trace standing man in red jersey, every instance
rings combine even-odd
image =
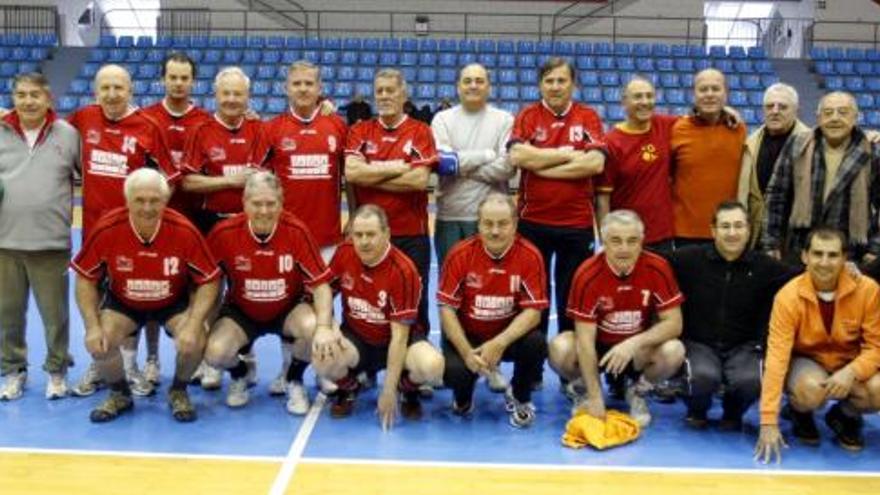
[[[539,69],[539,82],[542,100],[523,109],[516,118],[509,145],[511,165],[522,169],[519,203],[519,232],[540,250],[544,260],[545,271],[550,279],[551,263],[555,260],[553,275],[559,331],[572,330],[573,323],[564,310],[572,277],[578,265],[592,254],[594,239],[593,177],[603,171],[606,151],[601,120],[593,109],[571,100],[576,84],[576,73],[572,64],[563,58],[552,57]],[[540,330],[547,335],[549,310],[543,312]]]
[[[113,64],[102,67],[96,74],[94,83],[96,104],[84,107],[71,114],[67,119],[79,132],[82,142],[81,151],[83,171],[82,187],[83,203],[83,220],[82,237],[86,240],[91,229],[102,214],[114,208],[124,206],[123,185],[126,176],[133,171],[142,167],[158,168],[172,185],[178,180],[179,173],[171,158],[160,126],[142,110],[132,106],[131,77],[123,67]],[[136,395],[150,395],[152,388],[136,367],[134,340],[126,344],[125,359],[125,368]],[[92,395],[100,383],[96,368],[91,365],[73,390],[74,394],[81,396]]]
[[[380,206],[389,217],[391,242],[414,261],[422,281],[422,291],[419,304],[418,319],[412,333],[428,333],[427,292],[431,254],[428,234],[427,189],[429,175],[436,165],[437,157],[432,131],[429,126],[406,115],[403,110],[407,95],[407,85],[402,73],[393,69],[383,69],[377,72],[374,81],[374,95],[378,118],[360,122],[351,128],[346,144],[345,178],[352,186],[356,205],[374,204]]]

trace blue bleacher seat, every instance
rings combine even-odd
[[[455,40],[449,39],[440,39],[438,42],[438,51],[443,52],[458,52],[458,45]]]
[[[335,81],[336,68],[332,66],[323,65],[319,68],[321,76],[322,81]]]
[[[742,77],[742,85],[744,89],[751,90],[760,89],[762,85],[761,82],[760,77],[756,75],[747,75]]]
[[[552,45],[552,53],[556,55],[566,57],[570,57],[574,55],[574,45],[572,42],[564,41],[555,41]]]
[[[593,49],[592,53],[598,55],[613,55],[613,48],[611,44],[607,42],[598,42],[593,44]]]
[[[750,91],[748,94],[749,103],[750,105],[759,107],[763,106],[763,102],[764,92],[760,90],[756,90],[754,91]]]
[[[477,59],[477,54],[469,52],[458,53],[458,66],[462,66],[474,63],[476,63]]]
[[[347,99],[351,98],[353,96],[354,88],[351,82],[338,82],[334,84],[332,90],[332,94],[334,98],[338,99],[342,98]],[[325,89],[325,93],[329,90]]]
[[[857,61],[865,59],[865,51],[860,48],[847,48],[845,51],[845,58],[849,60]]]
[[[11,62],[4,62],[0,64],[0,77],[11,77],[15,75],[18,71],[18,64]]]
[[[447,68],[440,68],[438,74],[437,81],[441,83],[456,83],[457,73],[456,69]]]
[[[613,51],[616,56],[629,56],[632,50],[632,46],[628,43],[615,43],[613,47]]]
[[[541,97],[540,92],[538,88],[534,86],[520,86],[520,94],[521,100],[528,102],[538,101]]]
[[[834,67],[834,63],[830,61],[821,60],[814,62],[814,65],[816,73],[822,75],[831,75],[836,74]]]
[[[606,113],[606,117],[608,121],[615,122],[623,121],[626,117],[625,112],[621,105],[617,104],[607,105]]]
[[[654,60],[648,56],[641,56],[636,59],[636,69],[640,72],[654,72]]]
[[[111,35],[100,35],[99,42],[98,46],[101,47],[108,48],[112,47],[116,47],[116,37]],[[5,40],[4,43],[5,45]]]
[[[512,54],[516,52],[515,45],[514,41],[508,40],[500,40],[496,42],[496,49],[497,53],[502,54]]]
[[[127,52],[127,50],[116,48],[109,51],[106,61],[113,63],[117,63],[125,61]],[[20,55],[25,53],[24,50],[25,49],[17,48],[13,50],[10,59],[13,60],[24,60],[26,56]]]
[[[261,59],[261,50],[249,49],[243,52],[241,62],[243,64],[258,64]]]
[[[452,100],[457,97],[455,85],[449,84],[442,84],[437,86],[436,90],[437,94],[437,98],[444,99],[444,98]]]
[[[132,88],[134,95],[144,95],[149,94],[150,84],[151,82],[147,80],[134,80]],[[85,92],[80,92],[76,94],[82,94]]]
[[[477,61],[482,65],[487,68],[491,69],[496,67],[497,63],[497,56],[492,53],[477,53]]]
[[[602,91],[600,88],[588,86],[583,86],[582,93],[582,97],[583,101],[590,103],[598,103],[602,102]]]
[[[257,80],[252,83],[251,90],[251,94],[259,96],[265,96],[269,94],[271,88],[270,84],[266,81]]]
[[[595,59],[597,69],[604,70],[614,70],[614,57],[608,56],[600,56]]]
[[[90,79],[94,77],[100,67],[100,63],[85,63],[80,69],[79,74],[81,77],[90,78]]]
[[[672,72],[667,73],[660,74],[660,85],[664,88],[678,88],[680,85],[679,78],[679,74]]]
[[[193,37],[192,35],[190,44],[191,48],[196,49],[204,49],[209,48],[209,36],[198,35]]]
[[[366,67],[362,66],[357,69],[357,80],[363,82],[368,82],[372,83],[375,75],[376,69],[372,66]]]
[[[587,55],[581,55],[576,57],[575,62],[575,66],[580,70],[592,70],[596,69],[596,61],[595,57]]]
[[[351,65],[343,65],[338,68],[337,72],[336,77],[338,81],[353,81],[356,77],[356,73],[355,68]]]
[[[255,112],[260,113],[264,111],[266,104],[264,97],[251,97],[249,103],[249,107]]]
[[[402,66],[414,66],[418,65],[418,54],[415,52],[402,52],[400,54],[398,64]]]
[[[734,61],[727,59],[718,59],[713,62],[712,65],[723,73],[727,74],[728,73],[732,73],[735,71],[734,66]]]
[[[223,36],[211,36],[208,40],[208,47],[214,49],[225,49],[228,45],[228,41],[227,37]]]
[[[727,86],[729,90],[735,90],[742,89],[742,80],[739,74],[730,74],[726,76],[726,80]]]
[[[433,67],[437,65],[437,54],[428,52],[426,53],[419,53],[418,58],[418,65],[423,67],[428,66]]]
[[[590,87],[599,85],[599,73],[595,71],[581,71],[578,73],[579,85],[583,87]]]
[[[668,104],[677,105],[683,105],[687,104],[684,90],[678,89],[666,89],[665,92],[665,99]]]
[[[528,40],[521,40],[516,43],[516,52],[522,54],[532,54],[536,53],[535,42]]]
[[[774,74],[765,74],[760,76],[761,78],[761,85],[766,88],[773,84],[778,83],[780,80],[778,76]]]
[[[734,68],[736,72],[741,73],[750,73],[754,72],[754,68],[752,62],[749,60],[745,59],[743,60],[736,60],[734,63]]]
[[[631,54],[636,57],[651,57],[651,45],[644,43],[636,43],[632,45]]]
[[[280,50],[284,49],[285,45],[285,40],[283,36],[270,36],[266,38],[265,48],[273,50]]]
[[[238,64],[241,60],[242,56],[242,52],[238,50],[227,50],[223,52],[223,58],[222,63],[228,65],[234,65]]]
[[[266,64],[276,64],[280,63],[281,59],[281,51],[277,50],[268,49],[262,52],[261,63]]]
[[[343,66],[355,66],[358,62],[358,52],[354,51],[342,51],[339,57],[339,63]]]
[[[661,58],[657,60],[655,65],[658,71],[663,72],[670,72],[675,70],[674,60],[670,58]]]
[[[518,86],[512,85],[502,85],[500,88],[500,96],[501,100],[509,101],[518,100],[520,96]]]
[[[534,49],[536,54],[553,54],[553,44],[551,41],[543,40],[534,43]]]
[[[93,48],[88,54],[87,62],[103,62],[106,58],[108,53],[109,52],[101,48]],[[7,58],[7,54],[5,52],[0,58],[0,60],[4,60]],[[6,50],[4,46],[3,50]]]
[[[191,36],[177,35],[172,37],[171,44],[171,48],[179,50],[184,50],[182,49],[190,48],[191,44]]]
[[[275,115],[280,114],[286,111],[288,106],[288,102],[285,98],[277,97],[271,97],[267,99],[266,110],[269,114],[273,114]]]
[[[824,47],[818,46],[813,46],[810,51],[810,57],[814,60],[824,60],[828,59],[827,51]]]
[[[155,64],[140,64],[135,77],[140,79],[144,79],[151,80],[159,77],[159,67]]]
[[[766,59],[766,53],[763,47],[759,46],[755,46],[747,48],[747,54],[748,58],[753,59]]]
[[[344,38],[342,41],[342,49],[348,51],[358,51],[362,49],[362,40],[359,38]]]
[[[116,42],[116,46],[122,48],[130,48],[134,46],[134,40],[133,36],[119,36]]]
[[[273,79],[276,75],[276,65],[262,64],[257,67],[256,79]]]
[[[417,69],[414,67],[404,67],[399,69],[403,77],[407,81],[415,81],[417,78]]]
[[[324,50],[326,51],[321,52],[321,65],[336,65],[339,57],[339,52],[335,51],[328,51]]]
[[[575,55],[591,55],[593,52],[593,48],[591,43],[585,42],[575,42],[574,47]]]
[[[724,46],[719,46],[709,46],[709,56],[713,58],[726,58],[726,50]]]
[[[843,78],[839,76],[831,76],[825,78],[825,88],[829,90],[844,90],[844,85]]]
[[[620,88],[616,87],[609,87],[602,90],[603,94],[603,99],[605,102],[614,103],[621,101],[621,93]]]
[[[844,85],[847,90],[853,92],[858,92],[864,90],[864,83],[862,77],[846,77],[844,81]]]
[[[860,111],[871,110],[875,105],[875,99],[873,95],[869,93],[860,93],[855,95]]]
[[[730,46],[728,50],[728,54],[730,58],[738,59],[742,59],[747,58],[747,54],[745,49],[741,46]]]
[[[505,68],[512,68],[516,67],[516,59],[514,55],[507,53],[499,54],[497,58],[498,67]]]
[[[360,58],[360,65],[365,66],[374,66],[378,65],[378,53],[374,52],[366,51],[362,51],[359,56]]]
[[[391,51],[396,52],[400,51],[400,40],[395,38],[384,38],[380,40],[380,49],[383,51]]]
[[[843,60],[845,57],[845,53],[842,47],[827,47],[826,50],[828,58],[832,60]]]
[[[287,89],[286,88],[286,81],[279,81],[277,80],[272,83],[271,95],[275,97],[281,97],[286,96]]]
[[[729,102],[732,106],[736,107],[740,107],[748,105],[748,96],[746,92],[742,91],[731,91],[729,95]]]
[[[190,57],[193,61],[197,63],[201,62],[204,54],[204,51],[200,49],[195,49],[191,48],[186,50],[185,49],[185,54]]]
[[[860,75],[865,76],[869,76],[874,74],[874,65],[870,62],[864,61],[866,62],[859,62],[855,64],[855,72]]]
[[[26,73],[39,72],[39,64],[36,62],[20,62],[18,65],[18,73]]]
[[[163,83],[160,81],[152,81],[150,84],[149,89],[147,93],[151,95],[164,95],[165,89]]]
[[[855,73],[854,66],[852,62],[839,60],[834,62],[835,72],[841,75],[851,75]]]
[[[756,118],[754,109],[747,107],[738,109],[743,119],[747,125],[751,124]]]
[[[211,49],[204,51],[202,63],[217,64],[221,62],[223,56],[221,51],[217,49]]]
[[[618,70],[627,71],[635,71],[636,67],[634,59],[631,57],[618,57],[616,60],[616,66]]]
[[[670,48],[670,55],[677,58],[682,57],[687,57],[688,51],[687,45],[672,45]]]
[[[320,64],[321,51],[313,50],[304,50],[302,53],[302,59],[307,61],[313,64]]]
[[[58,101],[58,105],[57,109],[60,113],[65,114],[70,112],[77,108],[77,98],[70,95],[66,95],[61,97]]]
[[[518,66],[521,68],[536,68],[536,60],[534,54],[522,54],[518,56]]]
[[[416,90],[416,98],[421,101],[430,100],[435,99],[436,95],[436,88],[434,84],[426,84],[422,83],[424,84],[419,84]]]
[[[880,92],[880,77],[866,78],[865,84],[867,89],[873,92]]]
[[[384,67],[388,67],[397,65],[398,61],[398,53],[395,51],[382,51],[379,56],[379,64]]]
[[[503,70],[498,70],[498,81],[502,84],[515,84],[518,82],[517,77],[517,71],[510,69]]]
[[[669,45],[660,43],[655,43],[651,45],[651,52],[652,56],[660,58],[665,57],[670,57],[670,49]]]
[[[694,58],[702,58],[706,56],[706,51],[702,45],[687,45],[687,56]]]
[[[481,53],[495,53],[497,50],[496,41],[489,39],[480,39],[477,44],[477,51]]]
[[[873,111],[867,112],[865,120],[866,126],[876,129],[880,129],[880,111],[875,110]]]
[[[126,62],[135,63],[143,62],[145,60],[147,52],[143,50],[137,50],[133,49],[127,51]]]
[[[681,58],[675,60],[675,69],[680,72],[695,72],[695,64],[693,60],[688,58]]]
[[[147,62],[156,63],[160,63],[164,60],[165,56],[164,50],[160,49],[154,49],[156,48],[147,50],[146,60]]]
[[[436,69],[429,67],[423,67],[418,69],[417,76],[417,81],[424,83],[436,83],[437,79]]]
[[[285,40],[285,47],[289,50],[302,50],[304,46],[304,38],[297,36],[288,36]]]
[[[217,65],[211,64],[202,64],[197,66],[197,70],[196,77],[199,79],[212,79],[217,71]]]
[[[91,92],[90,84],[89,80],[85,79],[75,79],[71,81],[70,88],[70,93],[75,95],[90,94]]]
[[[247,47],[250,48],[261,49],[265,47],[265,37],[261,36],[253,35],[247,39]]]
[[[193,94],[197,96],[201,96],[210,95],[212,83],[207,80],[203,79],[201,80],[196,80],[193,86]]]
[[[866,49],[865,53],[866,59],[866,60],[871,61],[880,61],[880,50],[870,49]]]
[[[83,95],[78,97],[77,102],[77,107],[82,107],[90,105],[94,103],[94,97],[90,95]]]
[[[712,59],[703,58],[705,59],[694,59],[694,72],[698,72],[712,67]]]
[[[755,69],[758,73],[765,74],[771,74],[775,72],[770,61],[768,60],[759,60],[754,63]]]
[[[457,57],[455,53],[449,52],[440,52],[438,59],[438,65],[442,67],[457,67]]]
[[[533,69],[523,69],[519,69],[519,74],[518,79],[521,84],[533,85],[537,85],[538,80],[537,75],[537,71]]]

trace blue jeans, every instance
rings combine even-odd
[[[477,221],[445,221],[437,219],[435,223],[435,227],[434,240],[438,264],[441,268],[447,254],[456,243],[477,233]]]

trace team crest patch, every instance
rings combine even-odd
[[[547,139],[547,133],[546,129],[542,127],[538,127],[535,131],[534,136],[534,140],[539,142],[544,141]]]
[[[468,272],[465,279],[465,283],[467,287],[478,289],[482,288],[482,279],[481,275],[473,272]]]
[[[611,311],[614,309],[614,305],[613,298],[606,296],[600,296],[597,301],[597,305],[601,310],[606,311]]]
[[[378,152],[378,148],[377,144],[371,141],[367,141],[365,144],[365,154],[375,154]]]
[[[209,149],[209,159],[213,161],[221,161],[226,159],[226,154],[224,149],[220,147],[213,147]]]
[[[93,129],[89,129],[86,136],[86,140],[89,144],[93,144],[95,145],[99,144],[101,139],[101,135],[100,131]]]
[[[234,259],[234,266],[235,270],[240,271],[251,271],[252,267],[250,258],[241,255],[237,255]]]
[[[332,153],[336,152],[337,146],[337,141],[335,137],[335,136],[330,135],[332,136],[328,136],[327,140],[328,148],[329,152]]]
[[[658,159],[658,153],[656,149],[653,144],[646,144],[641,148],[640,153],[641,158],[643,162],[652,163]]]
[[[297,143],[294,139],[289,137],[286,137],[281,140],[281,149],[284,151],[295,151],[297,147]]]
[[[125,256],[116,256],[116,267],[117,271],[122,272],[132,272],[134,268],[134,264],[132,259]]]
[[[351,275],[346,272],[342,276],[340,280],[340,284],[343,289],[348,290],[353,289],[354,285],[354,280]]]

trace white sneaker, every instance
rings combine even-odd
[[[274,396],[278,396],[286,394],[287,385],[286,374],[286,370],[281,370],[275,378],[273,379],[268,388],[270,395]]]
[[[495,393],[502,393],[508,388],[509,384],[506,378],[500,370],[496,368],[489,373],[486,377],[488,386],[491,391]]]
[[[14,400],[18,399],[22,396],[24,387],[27,380],[27,371],[18,371],[20,372],[11,373],[6,376],[2,386],[0,389],[0,400]]]
[[[103,381],[100,376],[99,370],[96,362],[92,361],[89,366],[81,377],[79,381],[72,389],[73,394],[80,397],[85,397],[93,394],[104,385]]]
[[[334,393],[338,390],[337,384],[333,381],[323,377],[317,377],[318,385],[322,393],[326,395],[330,395]]]
[[[560,381],[560,388],[562,392],[568,399],[574,403],[581,397],[586,394],[586,388],[581,377],[564,383]]]
[[[257,384],[258,380],[257,371],[257,363],[256,358],[253,352],[248,352],[250,353],[241,356],[241,358],[245,363],[247,367],[247,373],[245,377],[249,386],[253,386]]]
[[[630,385],[625,392],[625,399],[629,407],[629,414],[642,428],[646,427],[650,424],[652,417],[646,400],[639,394],[635,385]]]
[[[513,408],[510,412],[509,423],[516,428],[522,429],[530,426],[534,423],[536,416],[536,410],[532,402],[521,403],[514,398]]]
[[[287,411],[291,414],[298,415],[305,415],[308,411],[310,407],[310,404],[306,390],[301,382],[292,381],[287,384],[287,390],[288,400],[286,406]]]
[[[152,384],[157,386],[160,382],[160,364],[157,356],[149,356],[146,361],[143,372],[144,378]]]
[[[200,385],[203,390],[217,390],[221,387],[222,381],[222,370],[213,367],[204,362],[200,365],[201,371],[201,376]]]
[[[126,371],[126,378],[129,384],[129,386],[133,395],[141,397],[146,397],[152,395],[155,391],[155,387],[136,366]]]
[[[63,398],[68,395],[68,386],[66,380],[66,375],[63,373],[51,373],[49,376],[45,392],[45,397],[50,400]]]
[[[235,408],[242,407],[249,402],[249,393],[247,381],[245,378],[239,378],[231,381],[228,387],[226,399],[226,404],[230,407]]]

